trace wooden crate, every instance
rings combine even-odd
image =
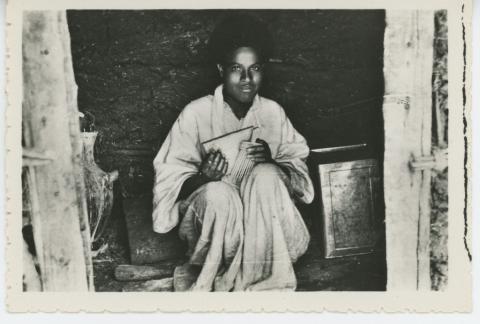
[[[378,236],[377,225],[378,221],[376,218],[378,205],[379,179],[377,162],[373,158],[353,161],[324,164],[318,165],[322,216],[324,239],[325,258],[331,258],[349,255],[373,252]]]

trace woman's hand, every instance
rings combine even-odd
[[[247,157],[256,163],[261,163],[272,162],[273,160],[272,158],[270,149],[268,143],[263,140],[258,138],[255,142],[263,145],[254,146],[247,148]]]
[[[269,146],[267,142],[263,140],[258,138],[255,142],[263,145],[251,147],[247,149],[248,157],[257,163],[271,163],[277,166],[281,171],[278,173],[285,184],[290,195],[293,196],[294,189],[291,183],[291,176],[290,172],[288,168],[276,162],[272,157],[271,152]]]
[[[209,182],[213,181],[217,181],[221,179],[226,173],[228,169],[228,163],[225,158],[220,151],[213,151],[209,152],[202,162],[200,166],[200,172],[193,176],[185,180],[182,186],[179,194],[177,200],[182,200],[186,199],[196,190],[203,185]]]
[[[202,162],[200,168],[200,172],[203,177],[208,181],[217,181],[221,179],[226,173],[228,169],[228,162],[220,151],[210,151],[207,155]]]

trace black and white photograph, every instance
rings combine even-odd
[[[450,301],[460,290],[471,291],[470,164],[469,86],[470,78],[468,9],[452,1],[416,8],[304,8],[196,8],[152,6],[119,8],[105,7],[67,6],[63,8],[11,7],[9,91],[11,114],[6,123],[18,130],[5,135],[18,148],[7,155],[7,171],[18,175],[10,193],[18,199],[7,206],[11,244],[6,256],[19,271],[8,271],[10,300],[16,309],[26,309],[18,303],[22,297],[40,301],[39,309],[48,309],[46,300],[31,292],[88,293],[83,301],[100,299],[91,309],[110,309],[99,302],[106,291],[133,301],[144,293],[175,303],[181,298],[232,298],[248,300],[253,292],[277,293],[276,298],[309,298],[307,293],[320,293],[332,303],[346,298],[342,307],[361,310],[348,292],[374,292],[369,309],[413,309],[449,305],[451,310],[468,310],[472,296]],[[434,296],[422,307],[406,297],[395,307],[395,300],[406,293]],[[124,310],[148,309],[168,310],[168,306],[147,306],[138,301]],[[280,309],[259,295],[254,309]],[[293,310],[314,309],[298,301]]]

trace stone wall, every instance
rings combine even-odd
[[[223,11],[202,10],[178,11],[69,11],[68,16],[76,81],[79,87],[78,100],[80,110],[94,114],[96,129],[100,132],[96,150],[98,162],[105,170],[119,169],[124,195],[136,195],[150,190],[152,178],[152,160],[175,119],[187,102],[211,92],[219,82],[214,67],[208,62],[206,48],[208,37],[214,26],[224,15]],[[262,90],[262,95],[274,99],[283,106],[297,129],[304,134],[312,148],[368,142],[372,155],[381,155],[383,150],[383,123],[381,114],[383,90],[383,37],[385,24],[383,11],[275,10],[250,12],[268,23],[275,39],[276,53],[273,61],[268,68],[268,77]]]

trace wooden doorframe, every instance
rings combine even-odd
[[[383,106],[385,141],[384,168],[384,184],[386,239],[387,277],[387,291],[395,291],[430,290],[430,256],[431,170],[445,165],[447,150],[437,151],[432,148],[432,85],[433,62],[434,12],[426,10],[387,10],[384,46],[384,67],[385,93]]]
[[[90,239],[83,172],[81,161],[82,149],[76,96],[77,88],[74,79],[70,47],[70,40],[65,11],[25,11],[23,18],[22,48],[23,59],[22,150],[23,167],[26,171],[27,199],[30,203],[29,217],[33,230],[33,238],[40,270],[41,287],[42,291],[84,291],[93,290],[93,274],[90,250]],[[38,290],[38,284],[32,281],[32,290]],[[25,260],[29,260],[29,255],[23,255]],[[28,283],[24,288],[30,291]],[[29,251],[24,249],[25,254]]]

